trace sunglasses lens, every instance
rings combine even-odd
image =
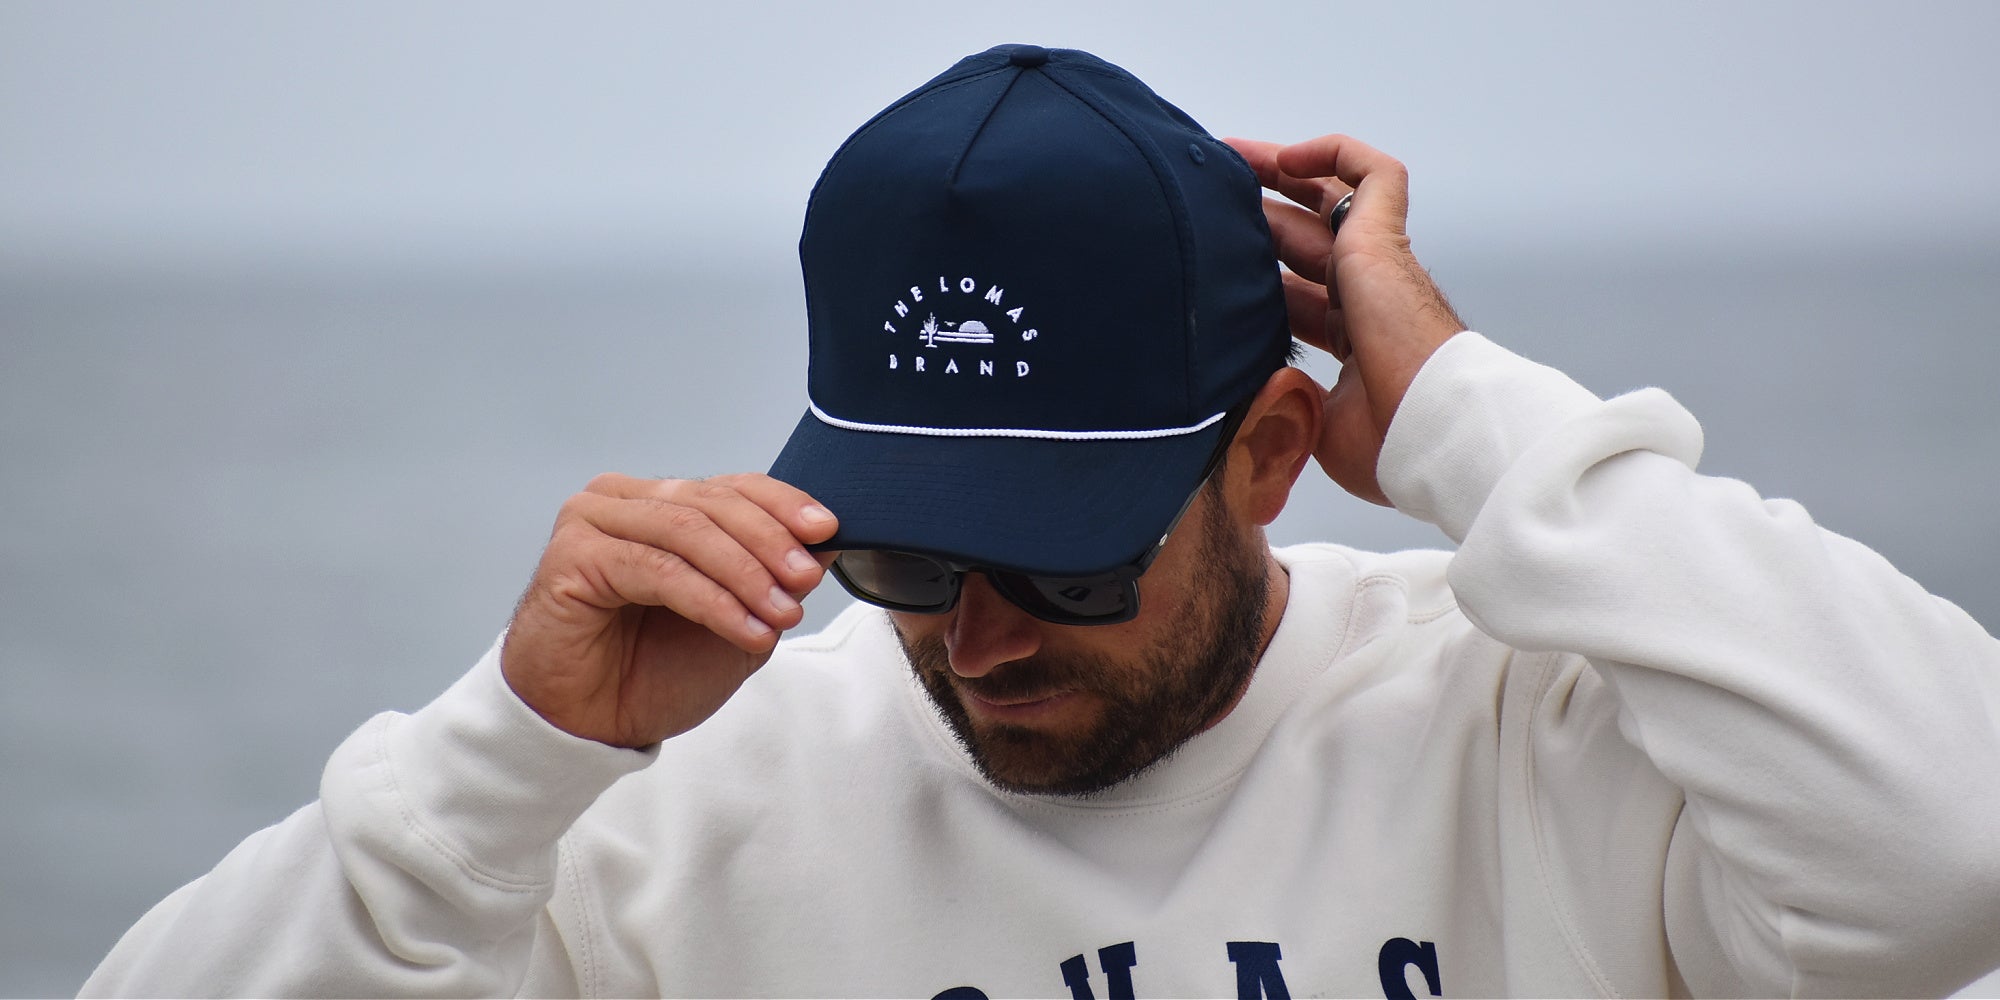
[[[835,576],[857,598],[895,610],[917,613],[942,613],[955,605],[962,575],[948,563],[924,555],[884,550],[847,550],[838,555],[833,564]],[[1108,624],[1130,620],[1137,612],[1137,584],[1110,574],[1079,578],[1033,577],[1015,573],[988,572],[997,590],[1013,603],[1037,618],[1057,624]]]
[[[850,591],[862,599],[908,611],[941,611],[951,607],[958,585],[958,575],[945,564],[921,555],[883,550],[849,550],[835,558],[836,575]]]
[[[1133,582],[1107,575],[1079,578],[1033,577],[1009,573],[994,574],[996,584],[1021,607],[1046,620],[1067,624],[1108,623],[1129,620],[1137,613],[1137,590]]]

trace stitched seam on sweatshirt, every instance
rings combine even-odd
[[[1382,571],[1370,574],[1357,580],[1353,592],[1357,596],[1368,587],[1385,584],[1396,586],[1403,590],[1407,600],[1409,594],[1407,578],[1397,572]],[[1459,607],[1455,600],[1448,600],[1440,606],[1420,611],[1412,610],[1405,617],[1406,622],[1412,624],[1427,624],[1451,613]]]
[[[1349,655],[1355,632],[1357,617],[1356,606],[1365,590],[1379,583],[1386,584],[1393,584],[1397,582],[1394,578],[1385,576],[1373,576],[1357,580],[1351,589],[1341,636],[1335,647],[1335,651],[1328,663],[1338,662]]]
[[[1399,574],[1383,572],[1370,575],[1357,580],[1351,592],[1347,618],[1340,641],[1336,645],[1337,653],[1327,661],[1329,665],[1347,656],[1351,651],[1350,646],[1353,641],[1357,616],[1353,611],[1360,598],[1367,590],[1377,587],[1392,587],[1402,592],[1407,600],[1409,592],[1406,579]],[[1456,602],[1449,602],[1439,608],[1407,614],[1404,619],[1406,624],[1417,625],[1428,624],[1446,616],[1458,608]]]
[[[1546,653],[1535,656],[1543,665],[1534,683],[1533,707],[1528,721],[1526,770],[1528,785],[1528,812],[1534,844],[1537,876],[1568,950],[1604,996],[1621,996],[1585,946],[1576,928],[1576,921],[1555,889],[1550,873],[1549,854],[1543,832],[1540,783],[1536,763],[1536,735],[1548,701],[1547,697],[1559,673],[1560,654]]]
[[[583,997],[595,997],[603,995],[593,939],[594,927],[588,906],[589,901],[582,885],[584,875],[582,866],[578,863],[570,834],[565,834],[558,842],[558,881],[567,887],[571,905],[577,916],[578,961],[580,973],[579,992]]]
[[[1408,623],[1415,625],[1429,624],[1446,616],[1457,610],[1457,603],[1453,601],[1435,609],[1425,612],[1412,614],[1407,619]]]
[[[530,893],[539,891],[546,883],[542,881],[522,881],[501,873],[491,873],[464,857],[433,834],[418,821],[401,784],[389,753],[388,743],[389,725],[381,726],[376,738],[376,756],[387,778],[390,795],[395,803],[400,821],[417,839],[474,881],[488,887],[511,893]]]
[[[1229,793],[1248,767],[1247,761],[1244,767],[1234,769],[1203,789],[1167,799],[1125,806],[1098,805],[1088,801],[1058,802],[1002,790],[985,783],[988,790],[1001,797],[1012,806],[1023,811],[1039,812],[1054,816],[1072,815],[1083,812],[1098,816],[1117,818],[1156,815],[1191,807]]]

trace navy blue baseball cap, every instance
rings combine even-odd
[[[861,126],[832,157],[811,194],[800,246],[810,332],[809,406],[770,472],[811,494],[840,517],[839,533],[819,548],[912,550],[1035,575],[1083,576],[1126,565],[1154,546],[1197,485],[1231,408],[1248,400],[1285,361],[1290,341],[1280,278],[1255,176],[1239,155],[1129,73],[1083,51],[1005,44],[964,59]]]

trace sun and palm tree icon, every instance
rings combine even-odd
[[[993,343],[994,336],[982,321],[970,320],[960,323],[946,322],[942,328],[933,312],[921,326],[919,333],[926,347],[934,348],[939,341],[950,343]]]

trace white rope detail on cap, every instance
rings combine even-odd
[[[1178,427],[1142,430],[1067,431],[1031,429],[989,428],[940,428],[866,423],[839,418],[827,413],[809,399],[810,412],[820,421],[835,427],[860,431],[943,437],[1001,437],[1067,440],[1129,440],[1174,437],[1195,433],[1220,421],[1227,412],[1219,412],[1193,425]]]

